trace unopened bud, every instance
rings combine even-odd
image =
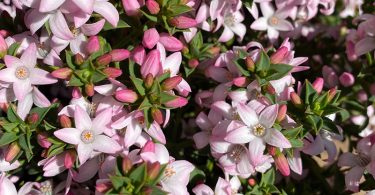
[[[112,62],[119,62],[124,60],[130,57],[130,51],[129,51],[126,49],[116,49],[112,50],[109,54],[110,54],[112,58]]]
[[[277,168],[283,176],[289,176],[290,174],[290,170],[288,162],[285,156],[281,152],[277,154],[274,157],[275,164]]]
[[[328,101],[332,101],[332,100],[335,96],[337,92],[336,88],[333,88],[329,90],[328,93]]]
[[[273,64],[278,64],[282,62],[285,58],[288,53],[288,48],[284,46],[283,46],[279,48],[276,52],[272,54],[270,58],[270,62]]]
[[[160,171],[160,163],[157,161],[153,163],[148,163],[146,164],[147,168],[146,167],[148,179],[152,180],[156,179],[156,178],[158,175]]]
[[[110,78],[114,78],[118,77],[122,75],[122,70],[117,68],[109,67],[106,68],[102,71]]]
[[[312,84],[313,88],[318,92],[316,93],[320,93],[322,91],[324,83],[324,79],[320,77],[318,77]]]
[[[79,87],[74,87],[72,91],[72,97],[76,99],[80,98],[81,96],[82,98],[82,94],[81,91]]]
[[[173,76],[175,77],[171,77],[163,81],[163,83],[161,85],[162,90],[167,91],[174,89],[182,80],[182,77],[180,76]]]
[[[192,69],[196,68],[199,64],[199,63],[198,59],[197,59],[193,58],[195,59],[190,59],[188,62],[188,63],[189,68],[193,68]]]
[[[148,73],[144,81],[146,89],[147,88],[148,89],[152,87],[154,80],[153,76],[150,72],[149,75]]]
[[[98,191],[100,193],[105,194],[108,190],[112,188],[112,184],[108,182],[104,182],[106,183],[100,183],[96,184],[96,188],[95,186],[96,191]]]
[[[76,157],[77,155],[75,151],[73,150],[69,150],[65,153],[64,160],[64,164],[65,168],[69,169],[73,167],[75,160],[76,162]]]
[[[48,136],[44,133],[40,133],[38,134],[37,135],[37,141],[40,146],[47,149],[53,144],[49,141],[48,140]]]
[[[163,115],[161,111],[157,108],[154,108],[154,106],[151,110],[151,114],[153,118],[158,124],[162,124],[164,120],[163,119]]]
[[[100,50],[100,44],[99,37],[97,36],[91,36],[88,40],[86,47],[86,51],[90,54],[97,52]]]
[[[339,80],[342,86],[343,85],[345,87],[349,87],[353,85],[355,83],[355,79],[353,75],[351,73],[345,72],[344,73],[340,75]]]
[[[38,123],[39,117],[38,113],[31,113],[27,118],[27,122],[30,124],[35,124],[37,121]]]
[[[86,95],[90,96],[91,98],[93,96],[95,92],[94,89],[94,85],[91,83],[87,84],[85,86],[85,91]]]
[[[5,161],[10,162],[12,162],[14,158],[18,155],[21,149],[18,143],[17,142],[13,142],[8,146],[5,156]]]
[[[269,84],[265,86],[265,91],[270,94],[273,95],[277,94],[276,93],[276,91],[274,87],[270,84]]]
[[[246,66],[249,71],[254,72],[255,70],[255,63],[251,57],[249,56],[247,56],[245,60]]]
[[[250,83],[248,79],[245,77],[238,77],[233,79],[233,84],[238,87],[245,87]]]
[[[4,39],[5,38],[11,35],[11,33],[9,31],[2,29],[0,31],[0,37],[1,35]]]
[[[208,51],[211,55],[215,56],[219,54],[220,52],[220,47],[212,47],[208,49]]]
[[[284,105],[280,105],[278,111],[278,113],[276,121],[279,122],[283,121],[285,119],[287,111],[287,105],[283,104]]]
[[[136,47],[132,50],[131,57],[131,59],[138,64],[142,65],[146,57],[146,52],[143,46],[140,45]]]
[[[185,98],[181,97],[178,96],[178,97],[165,103],[164,104],[168,107],[173,108],[177,108],[185,106],[188,102],[189,101]]]
[[[66,67],[65,68],[61,68],[53,71],[51,74],[53,77],[60,79],[65,79],[63,80],[70,78],[70,76],[71,76],[73,72],[70,68]]]
[[[256,185],[256,180],[252,178],[249,178],[248,181],[249,186],[253,187],[254,186]]]
[[[300,97],[297,93],[293,92],[290,93],[290,98],[293,104],[297,106],[302,105],[302,101]]]
[[[0,107],[3,112],[7,112],[8,108],[9,108],[9,104],[7,103],[0,103]]]
[[[160,5],[154,0],[146,0],[146,5],[147,9],[151,12],[150,13],[155,15],[159,13],[160,9]]]
[[[122,169],[124,173],[128,173],[132,168],[133,165],[132,161],[128,158],[130,157],[125,156],[124,158],[123,156],[122,163]]]
[[[169,21],[170,24],[175,27],[183,29],[194,27],[198,24],[197,23],[196,20],[185,16],[178,16],[174,18]]]
[[[109,54],[105,54],[96,59],[96,62],[97,66],[105,66],[109,64],[111,61],[112,63],[112,56]]]
[[[59,118],[60,125],[64,128],[68,128],[72,127],[72,123],[71,120],[67,115],[63,114],[64,115],[60,115]]]
[[[122,102],[127,103],[134,103],[138,98],[138,97],[137,93],[131,90],[127,89],[122,89],[124,90],[120,90],[116,91],[115,95],[116,99]]]
[[[84,57],[79,53],[78,53],[74,55],[74,61],[76,65],[82,65],[85,61]]]
[[[272,156],[274,156],[276,153],[277,148],[273,146],[269,145],[267,145],[267,150],[269,155],[270,154]]]

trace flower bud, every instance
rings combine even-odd
[[[284,120],[286,116],[287,110],[287,105],[284,104],[279,106],[278,114],[276,120],[278,122],[280,122]]]
[[[238,87],[245,87],[249,84],[249,80],[245,77],[238,77],[233,79],[233,84]]]
[[[86,51],[90,54],[92,54],[99,51],[100,49],[100,44],[99,37],[97,36],[91,36],[88,40],[86,46]]]
[[[122,89],[124,90],[120,90],[116,91],[115,95],[116,99],[122,102],[127,103],[134,103],[138,98],[138,97],[137,93],[131,90],[127,89]]]
[[[79,53],[78,53],[74,55],[74,61],[76,65],[82,65],[85,61],[84,57]]]
[[[349,87],[353,85],[355,83],[355,79],[353,75],[351,73],[345,72],[344,73],[340,75],[339,80],[342,86],[343,85],[345,87]]]
[[[271,84],[267,84],[265,87],[265,91],[270,94],[273,95],[277,94],[276,93],[276,90],[275,89]]]
[[[87,84],[85,86],[85,91],[86,95],[90,96],[91,98],[93,96],[95,92],[94,89],[94,85],[91,83]]]
[[[159,42],[164,46],[167,51],[175,52],[178,51],[182,50],[184,46],[181,41],[173,36],[172,36],[167,33],[161,33],[160,36]]]
[[[221,49],[219,48],[221,47],[212,47],[208,49],[208,51],[211,55],[215,56],[219,54]]]
[[[109,54],[110,54],[112,58],[112,62],[119,62],[124,60],[128,58],[129,58],[130,54],[129,50],[125,49],[116,49],[112,50]]]
[[[2,59],[7,53],[8,48],[7,44],[2,36],[0,36],[0,59]]]
[[[145,59],[146,55],[146,54],[145,50],[143,46],[140,45],[136,47],[132,50],[131,59],[135,62],[140,65],[142,65]]]
[[[148,53],[144,62],[142,65],[140,70],[143,77],[145,77],[150,73],[155,77],[159,72],[162,69],[160,59],[160,54],[158,50],[154,49]]]
[[[279,153],[274,156],[274,158],[275,164],[277,168],[283,176],[289,176],[290,174],[290,170],[288,162],[286,158],[283,153]]]
[[[37,141],[40,146],[47,149],[53,144],[49,141],[48,140],[48,136],[44,133],[40,133],[38,134],[37,135]]]
[[[324,83],[324,79],[320,77],[318,77],[312,84],[313,88],[318,92],[316,93],[320,93],[322,91]]]
[[[9,104],[7,103],[0,103],[0,107],[3,112],[7,112],[8,108],[9,108]]]
[[[39,118],[39,117],[38,113],[31,113],[27,118],[27,122],[30,124],[34,124],[34,123],[38,122]]]
[[[126,15],[130,16],[134,16],[138,14],[139,13],[140,5],[138,1],[139,0],[122,0],[122,2]]]
[[[109,54],[105,54],[96,59],[96,62],[97,66],[105,66],[109,64],[112,60],[112,56]]]
[[[65,68],[61,68],[53,71],[51,74],[53,77],[60,79],[65,79],[63,80],[70,78],[70,76],[71,76],[73,72],[70,68],[66,67]]]
[[[144,33],[142,43],[143,46],[149,49],[151,49],[158,43],[160,38],[159,34],[155,28],[153,28],[146,30]]]
[[[276,52],[272,54],[270,58],[270,62],[273,64],[278,64],[282,62],[285,58],[288,53],[288,48],[284,46],[283,46],[279,48]]]
[[[160,9],[160,5],[154,0],[146,0],[146,6],[150,13],[155,15],[159,13]]]
[[[97,183],[95,188],[97,192],[98,191],[100,193],[105,194],[108,190],[112,188],[112,184],[108,182],[104,182],[106,183]]]
[[[174,108],[182,107],[186,105],[188,102],[189,101],[185,98],[181,97],[178,97],[173,100],[167,101],[169,102],[164,103],[167,107]]]
[[[328,101],[332,101],[332,100],[335,96],[337,92],[336,88],[333,88],[329,90],[328,93]]]
[[[60,125],[64,128],[68,128],[72,127],[72,123],[70,119],[67,115],[63,114],[64,115],[60,115],[59,118]]]
[[[169,21],[170,25],[171,25],[178,28],[184,29],[188,28],[195,27],[197,24],[196,20],[185,16],[178,16],[170,20]]]
[[[302,101],[298,94],[294,92],[291,92],[290,94],[290,98],[293,104],[297,106],[302,105]]]
[[[171,77],[163,81],[163,83],[161,85],[162,90],[167,91],[174,89],[182,80],[182,77],[180,76],[173,76],[175,77]]]
[[[102,71],[110,78],[114,78],[118,77],[122,75],[122,70],[117,68],[109,67],[106,68]]]
[[[152,74],[150,73],[148,74],[147,75],[145,79],[144,80],[145,86],[148,90],[149,89],[152,87],[154,80],[154,78]]]
[[[269,155],[270,154],[272,156],[274,156],[276,154],[276,150],[277,150],[275,146],[267,145],[267,150]]]
[[[248,181],[249,186],[253,187],[254,186],[256,185],[256,180],[253,178],[249,178]]]
[[[157,161],[153,163],[148,163],[146,164],[147,168],[146,166],[147,174],[147,178],[150,180],[155,180],[158,175],[160,171],[160,163]]]
[[[246,66],[249,71],[254,72],[255,70],[255,63],[251,57],[249,56],[247,56],[245,60]]]
[[[124,156],[122,160],[122,169],[124,173],[128,173],[132,168],[133,164],[131,160],[128,158],[130,157]]]
[[[153,118],[158,124],[162,124],[164,122],[163,117],[163,115],[161,111],[157,108],[153,108],[155,107],[151,108],[151,114]]]
[[[188,63],[189,68],[193,68],[192,69],[196,68],[199,64],[199,63],[198,59],[197,59],[193,58],[195,59],[190,59],[188,62]]]
[[[73,150],[69,150],[65,153],[64,160],[64,164],[65,168],[69,169],[73,167],[74,163],[76,160],[77,153]]]
[[[366,102],[368,100],[368,96],[366,92],[364,90],[360,90],[357,95],[357,98],[359,102]]]
[[[18,155],[21,149],[18,143],[19,142],[12,142],[8,147],[6,152],[5,155],[5,161],[10,162],[12,162],[14,158]]]
[[[73,87],[72,93],[72,97],[75,99],[80,99],[78,98],[82,97],[82,94],[79,87]]]

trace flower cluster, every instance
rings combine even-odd
[[[0,0],[0,195],[53,194],[114,194],[169,195],[298,194],[308,191],[314,194],[330,192],[337,194],[360,192],[375,193],[375,77],[375,4],[368,0],[124,0]]]

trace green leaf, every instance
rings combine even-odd
[[[152,105],[147,97],[145,97],[141,104],[138,108],[138,110],[144,110],[144,109],[152,107]]]
[[[46,116],[48,112],[52,109],[58,108],[59,104],[57,103],[55,103],[53,104],[48,107],[43,108],[39,107],[36,107],[31,110],[30,113],[37,113],[39,117],[37,122],[32,124],[31,125],[32,128],[37,127]]]
[[[127,28],[131,27],[130,25],[125,22],[125,21],[120,19],[118,22],[117,26],[115,27],[111,26],[113,25],[107,22],[105,24],[103,28],[103,31],[111,30],[116,29]]]
[[[317,96],[317,92],[313,87],[311,83],[307,80],[305,81],[305,85],[303,86],[301,94],[302,96],[301,98],[304,100],[305,104],[310,104],[314,102],[314,100]]]
[[[264,50],[261,50],[260,56],[257,62],[256,63],[256,72],[267,72],[270,66],[270,61],[269,57]]]
[[[68,84],[70,86],[74,86],[79,87],[84,85],[84,84],[78,77],[73,74],[72,74]]]
[[[20,146],[23,150],[24,151],[28,162],[30,162],[30,160],[31,160],[33,156],[32,151],[28,142],[28,138],[27,138],[26,134],[23,134],[19,136],[19,140],[18,142]]]
[[[133,83],[136,88],[137,92],[142,96],[146,95],[145,94],[145,88],[143,86],[143,80],[135,77],[134,76],[130,76],[130,80],[131,79]]]
[[[272,64],[269,69],[267,74],[268,74],[266,78],[264,78],[268,81],[277,80],[287,75],[293,68],[293,66],[285,64]]]
[[[1,124],[1,126],[4,130],[8,132],[12,132],[12,130],[13,130],[20,124],[18,123],[3,123],[5,124]]]
[[[287,138],[289,139],[294,138],[295,138],[299,135],[302,130],[303,126],[301,124],[301,126],[291,129],[289,129],[282,131],[283,135]]]
[[[169,194],[161,189],[160,188],[160,187],[149,185],[151,186],[146,186],[152,189],[151,194],[152,195],[165,195]]]
[[[16,133],[14,132],[6,132],[1,136],[0,141],[0,147],[2,147],[3,146],[11,143],[18,139],[18,137]]]
[[[110,179],[113,186],[116,190],[119,190],[122,186],[126,186],[127,183],[130,183],[130,180],[127,178],[120,176],[110,176]]]
[[[342,134],[341,133],[335,123],[330,119],[326,117],[323,117],[323,124],[322,129],[338,134]]]
[[[95,83],[99,82],[107,78],[107,75],[102,72],[103,71],[97,70],[95,71],[94,71],[92,76],[91,77],[92,82]]]
[[[203,39],[201,31],[198,31],[194,37],[191,41],[190,44],[191,48],[195,48],[199,50],[203,45]]]
[[[162,92],[161,94],[160,92],[160,101],[161,103],[165,103],[173,100],[177,98],[177,96],[170,94],[166,92]]]
[[[193,9],[189,6],[181,4],[176,4],[178,5],[172,5],[169,7],[169,11],[170,10],[172,11],[172,15],[170,16],[175,16],[180,15],[187,12],[191,11]]]
[[[48,150],[47,156],[50,157],[55,156],[59,154],[60,154],[65,151],[65,148],[66,144],[53,144]]]
[[[244,67],[246,67],[245,62],[246,64],[245,60],[241,59],[237,59],[239,60],[234,61],[234,63],[237,67],[240,72],[244,75],[248,77],[250,76],[250,72],[245,69]]]
[[[73,53],[67,50],[66,49],[65,54],[66,62],[68,66],[69,67],[73,70],[77,69],[76,68],[73,62]]]
[[[262,186],[273,185],[273,184],[275,180],[275,170],[272,168],[270,169],[265,173],[262,173],[262,177],[260,182],[260,186]]]
[[[198,181],[204,181],[206,177],[205,173],[201,170],[197,168],[195,168],[190,174],[189,182],[194,183]]]
[[[141,182],[145,180],[146,178],[146,167],[145,163],[143,163],[130,173],[129,177],[134,181],[139,182]]]
[[[10,122],[14,122],[23,123],[23,120],[19,118],[19,117],[16,113],[12,105],[10,106],[9,107],[7,111],[7,117]]]
[[[8,52],[7,50],[8,55],[16,56],[18,49],[19,48],[21,44],[17,42],[16,42],[12,44],[10,44],[12,45],[8,47]]]
[[[325,116],[339,112],[343,109],[337,106],[331,105],[329,105],[324,108],[323,116]]]
[[[140,9],[139,9],[144,16],[151,21],[156,22],[158,22],[158,18],[155,16],[151,15],[144,11]]]
[[[302,141],[298,139],[289,139],[289,141],[291,144],[293,148],[299,148],[303,147],[303,141]]]

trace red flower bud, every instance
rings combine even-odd
[[[31,113],[27,118],[27,122],[30,124],[36,123],[39,119],[39,117],[38,113]]]
[[[66,67],[65,68],[61,68],[53,71],[51,74],[53,77],[60,79],[64,79],[64,80],[69,78],[72,74],[73,72],[70,68]]]
[[[96,59],[96,64],[99,66],[105,66],[109,64],[112,60],[112,56],[109,54],[105,54]]]
[[[145,79],[144,78],[145,87],[149,89],[150,88],[152,87],[154,80],[153,76],[150,72],[149,75],[148,73]]]
[[[255,63],[251,57],[249,56],[247,56],[245,60],[246,66],[249,71],[254,72],[255,70]]]
[[[123,173],[128,173],[131,169],[133,165],[132,161],[126,156],[124,158],[123,156],[122,165],[122,170],[125,172]]]
[[[283,121],[285,119],[287,111],[287,105],[283,104],[284,105],[280,105],[279,108],[277,117],[276,121],[279,122]]]
[[[322,91],[324,83],[324,79],[320,77],[318,77],[312,84],[313,88],[319,93]]]
[[[162,124],[164,121],[162,112],[158,109],[156,108],[152,108],[151,110],[151,114],[153,118],[158,124]]]
[[[47,149],[53,144],[49,141],[48,140],[48,136],[44,133],[39,133],[41,134],[37,134],[37,141],[40,146]]]
[[[173,76],[175,77],[171,77],[163,81],[163,83],[161,85],[162,90],[167,91],[171,90],[177,86],[182,80],[182,77],[180,76]]]
[[[188,102],[189,101],[185,98],[181,97],[178,97],[173,100],[169,101],[165,103],[166,106],[172,108],[176,108],[185,106]]]
[[[129,58],[130,54],[130,52],[126,49],[116,49],[112,50],[109,54],[110,54],[112,58],[112,62],[119,62],[124,60],[128,58]]]
[[[290,95],[291,100],[293,104],[297,106],[302,105],[302,101],[298,94],[294,92],[291,92]]]
[[[131,90],[127,89],[123,89],[123,90],[116,91],[115,95],[116,99],[122,102],[127,103],[134,103],[138,98],[138,97],[137,93]]]
[[[91,83],[87,84],[85,86],[85,92],[88,96],[92,97],[93,96],[95,92],[94,89],[94,85]]]
[[[283,46],[279,48],[276,52],[271,55],[270,60],[272,64],[277,64],[283,61],[288,53],[288,48],[284,46]]]
[[[69,117],[63,114],[64,115],[60,115],[59,118],[60,125],[65,128],[68,128],[72,127],[72,123]]]
[[[148,167],[146,167],[148,179],[153,180],[157,177],[160,171],[160,163],[156,161],[157,162],[151,163],[147,163],[146,166]]]
[[[274,158],[275,164],[277,168],[283,176],[289,176],[290,174],[290,170],[288,162],[285,156],[283,155],[285,154],[280,153],[278,155],[277,153],[275,157],[274,155]]]
[[[64,164],[65,168],[69,169],[72,168],[76,159],[77,154],[76,153],[74,150],[69,150],[65,153],[64,160]]]
[[[82,65],[85,61],[84,57],[80,54],[78,52],[76,55],[75,53],[74,60],[75,64],[80,65]]]
[[[5,161],[10,162],[12,162],[14,158],[18,155],[21,149],[18,143],[16,142],[12,142],[8,147],[6,152],[5,155]]]
[[[194,27],[198,24],[197,23],[196,20],[185,16],[178,16],[174,18],[169,21],[170,24],[175,27],[183,29]]]
[[[193,69],[197,67],[199,64],[199,63],[198,59],[190,59],[188,62],[188,66]]]
[[[151,12],[150,13],[155,15],[159,13],[160,9],[160,5],[154,0],[146,0],[146,5],[147,9]]]
[[[106,68],[102,71],[110,78],[114,78],[118,77],[122,75],[122,70],[117,68],[109,67]]]

